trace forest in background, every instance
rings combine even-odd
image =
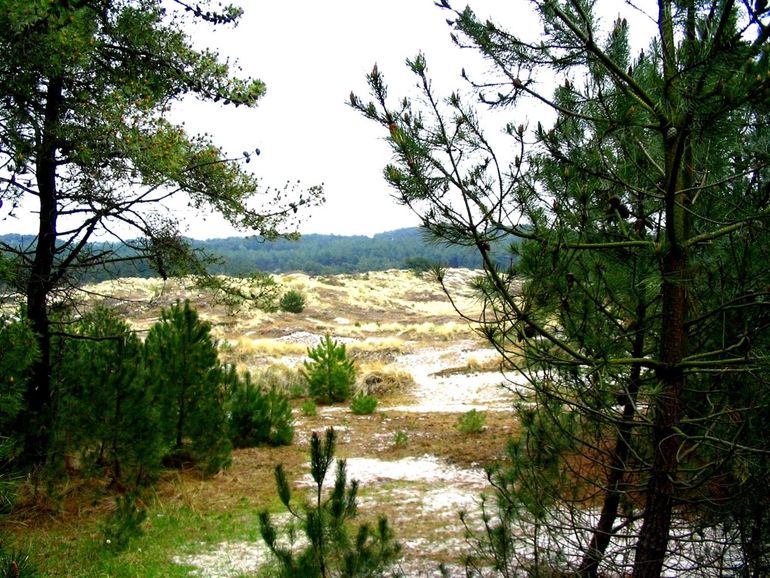
[[[313,234],[305,235],[297,240],[278,239],[270,241],[258,236],[220,238],[204,240],[187,239],[193,249],[203,251],[215,259],[209,266],[209,273],[236,276],[248,275],[255,272],[278,273],[301,271],[313,275],[351,273],[386,270],[395,268],[424,269],[433,264],[456,268],[481,268],[481,260],[477,248],[435,242],[425,237],[421,229],[414,227],[380,233],[373,236],[346,236]],[[116,277],[150,277],[158,275],[145,261],[125,261],[111,264],[109,269],[95,269],[88,271],[82,282],[96,282]],[[31,250],[35,239],[34,235],[0,235],[0,242]],[[127,256],[133,251],[125,246],[112,249]],[[93,243],[93,250],[104,250],[108,244]]]

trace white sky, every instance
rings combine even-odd
[[[238,0],[245,12],[238,28],[224,28],[195,38],[198,42],[220,50],[221,55],[237,58],[246,75],[258,77],[267,84],[267,93],[256,110],[223,110],[202,104],[183,111],[186,125],[197,132],[210,132],[216,141],[234,153],[258,147],[262,152],[250,165],[265,185],[282,186],[286,180],[300,180],[303,186],[324,183],[326,205],[306,211],[299,229],[302,233],[371,234],[419,224],[417,218],[407,209],[397,204],[382,176],[382,169],[391,158],[383,129],[345,104],[351,91],[368,100],[365,76],[376,62],[384,74],[392,96],[399,97],[413,91],[415,78],[403,62],[423,50],[436,84],[450,90],[464,85],[459,70],[480,58],[469,50],[461,51],[452,44],[446,19],[453,14],[435,6],[432,0],[335,0],[329,1],[297,0],[286,2],[264,0]],[[211,219],[188,229],[193,237],[210,237],[230,234],[225,224],[214,224]],[[470,0],[479,15],[489,16],[491,7],[503,5],[499,0]]]
[[[306,211],[299,229],[301,233],[371,234],[419,224],[418,218],[397,203],[382,176],[383,167],[391,160],[383,129],[345,104],[351,91],[368,101],[365,77],[376,61],[394,98],[415,93],[415,78],[403,62],[421,51],[426,55],[431,77],[442,95],[467,86],[460,76],[461,69],[484,70],[485,65],[474,51],[458,49],[452,42],[446,19],[454,15],[437,7],[432,0],[231,0],[245,9],[239,27],[220,30],[195,39],[221,51],[221,55],[237,58],[245,74],[262,79],[267,85],[267,93],[256,110],[228,110],[216,115],[213,107],[185,116],[188,127],[212,133],[216,141],[235,153],[259,147],[262,154],[250,163],[265,185],[281,186],[288,180],[299,180],[307,186],[324,182],[326,205]],[[460,10],[468,3],[482,20],[489,17],[520,35],[539,33],[541,28],[529,0],[450,0],[450,5]],[[650,31],[651,21],[628,7],[623,0],[604,0],[599,3],[607,26],[621,13],[631,22],[631,33],[642,36]],[[204,238],[227,235],[232,231],[209,220],[190,227],[191,236]],[[515,124],[528,121],[527,109],[506,112]],[[649,0],[637,0],[635,4],[650,10],[656,3]]]
[[[201,24],[192,32],[196,44],[218,50],[222,56],[237,60],[244,75],[259,78],[267,84],[267,93],[254,110],[188,102],[174,112],[192,133],[208,132],[230,154],[258,148],[262,151],[249,165],[265,186],[282,187],[286,181],[300,181],[303,186],[324,183],[326,205],[305,211],[300,227],[301,233],[360,234],[368,235],[418,224],[418,218],[395,202],[381,172],[391,157],[381,128],[345,104],[351,91],[368,101],[365,77],[376,61],[394,98],[414,93],[415,78],[403,62],[423,50],[435,85],[443,95],[466,85],[460,77],[460,69],[479,70],[480,59],[474,51],[457,49],[449,39],[450,29],[445,20],[453,14],[435,6],[433,0],[292,0],[229,0],[242,6],[245,12],[238,28]],[[467,1],[481,18],[489,17],[522,35],[540,30],[529,0],[451,0],[454,7],[462,8]],[[236,235],[223,221],[207,216],[179,213],[190,226],[184,233],[199,239]],[[32,233],[34,216],[30,215],[25,220],[0,222],[0,231]],[[608,22],[629,10],[622,0],[603,0]],[[514,123],[527,122],[526,109],[506,112]],[[640,18],[637,13],[631,27],[632,33]],[[636,4],[649,5],[651,0],[639,0]]]

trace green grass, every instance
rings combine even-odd
[[[477,434],[482,432],[484,428],[486,417],[485,412],[480,412],[475,409],[473,409],[459,416],[457,423],[457,427],[459,431],[465,434]]]
[[[242,508],[221,512],[198,513],[184,506],[177,509],[151,508],[143,528],[143,535],[132,540],[123,552],[115,552],[106,544],[97,524],[92,522],[85,526],[77,523],[28,530],[18,534],[15,545],[28,551],[43,577],[119,578],[157,577],[162,578],[189,577],[193,567],[176,564],[172,560],[174,556],[184,556],[206,551],[208,547],[227,541],[240,541],[261,542],[257,522],[258,507],[244,503]]]

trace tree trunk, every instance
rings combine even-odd
[[[686,293],[683,281],[684,257],[673,252],[664,259],[665,264],[663,294],[662,362],[666,365],[657,374],[661,390],[654,405],[652,447],[654,454],[652,468],[648,482],[643,525],[637,542],[634,569],[634,578],[656,578],[661,575],[667,547],[674,503],[675,483],[678,467],[677,457],[680,441],[676,428],[680,420],[681,410],[681,398],[684,382],[683,370],[677,365],[684,356],[685,337],[684,326],[686,307]]]
[[[27,314],[38,339],[40,358],[33,368],[25,399],[28,419],[27,423],[28,431],[25,440],[25,456],[31,463],[42,463],[46,458],[52,421],[51,406],[52,401],[51,386],[51,344],[50,323],[48,315],[48,297],[53,285],[52,274],[56,247],[57,229],[57,214],[56,151],[58,147],[58,129],[63,101],[63,82],[61,78],[53,78],[48,83],[43,131],[37,153],[36,175],[39,192],[39,227],[35,254],[27,286]]]
[[[627,461],[630,450],[630,437],[633,426],[633,419],[636,414],[636,401],[641,383],[641,365],[635,364],[632,368],[624,403],[624,411],[622,421],[618,428],[614,449],[612,453],[603,506],[588,548],[584,555],[578,570],[578,575],[587,578],[597,578],[599,567],[613,534],[613,527],[617,518],[620,501],[623,491],[623,485],[628,468]],[[643,328],[645,311],[642,305],[637,312],[637,324],[639,328],[634,340],[633,357],[640,358],[644,355],[645,334]]]
[[[674,504],[680,440],[677,430],[681,417],[681,399],[684,386],[684,374],[681,364],[686,355],[687,279],[687,255],[684,247],[689,231],[687,207],[689,203],[686,193],[692,182],[692,151],[685,136],[666,128],[673,138],[666,136],[666,234],[667,248],[661,259],[661,305],[660,368],[656,373],[660,391],[652,402],[652,465],[646,492],[646,500],[643,523],[637,543],[634,570],[634,578],[657,578],[661,574],[666,553]]]

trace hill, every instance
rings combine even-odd
[[[188,239],[193,247],[217,258],[217,262],[210,267],[211,273],[238,276],[255,272],[282,273],[301,271],[312,275],[354,273],[405,268],[420,269],[431,263],[437,263],[447,267],[475,269],[482,265],[476,248],[449,246],[429,240],[420,228],[404,228],[367,237],[311,234],[303,236],[298,240],[284,240],[268,241],[260,237],[234,237],[202,240]],[[84,281],[100,281],[112,277],[150,277],[155,275],[145,263],[124,263],[109,272],[93,271]],[[0,242],[13,247],[25,247],[35,242],[33,235],[0,235]],[[128,249],[117,248],[119,254],[130,255]],[[104,248],[103,244],[96,244],[93,248]]]
[[[234,275],[239,275],[256,270],[278,273],[301,271],[310,274],[336,274],[386,270],[396,268],[418,268],[429,262],[436,262],[450,267],[477,268],[481,265],[479,256],[474,249],[461,247],[449,247],[427,240],[424,233],[418,228],[407,228],[378,234],[373,236],[304,235],[297,241],[280,240],[269,242],[257,237],[243,238],[211,239],[206,241],[194,241],[193,245],[223,258],[223,263],[212,268],[213,272]]]

